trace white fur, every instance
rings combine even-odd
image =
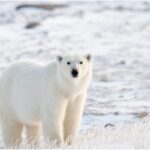
[[[22,62],[18,62],[11,65],[2,75],[0,81],[0,121],[2,129],[3,139],[6,146],[18,145],[21,143],[21,139],[22,127],[25,126],[27,131],[27,136],[29,144],[32,139],[37,143],[39,142],[41,133],[40,129],[42,124],[43,133],[44,137],[50,140],[56,140],[62,144],[69,136],[71,143],[77,132],[83,111],[87,90],[89,84],[91,80],[92,71],[92,66],[91,61],[89,56],[71,55],[66,56],[59,56],[56,61],[51,62],[45,65],[37,63],[30,61]],[[72,68],[78,68],[79,74],[78,78],[73,78],[70,73]],[[71,63],[70,65],[66,65],[69,60]],[[83,64],[78,63],[82,60]]]

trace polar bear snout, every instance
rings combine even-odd
[[[74,77],[78,77],[79,71],[75,68],[73,68],[71,72],[73,78]]]

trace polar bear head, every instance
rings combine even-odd
[[[81,55],[74,54],[70,55],[62,56],[57,56],[57,61],[58,67],[60,74],[67,78],[72,80],[76,80],[81,79],[87,75],[91,72],[91,55],[89,54],[83,56]]]

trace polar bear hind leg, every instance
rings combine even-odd
[[[1,127],[2,131],[3,141],[7,149],[8,148],[16,148],[21,144],[22,140],[22,133],[23,125],[16,121],[11,119],[12,120],[5,120],[7,119],[3,120],[1,118]]]
[[[36,125],[30,126],[32,125],[27,125],[25,126],[26,128],[27,141],[30,147],[30,145],[33,146],[39,146],[41,138],[41,126],[40,125]]]

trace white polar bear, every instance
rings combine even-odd
[[[71,143],[77,132],[82,115],[88,87],[91,80],[92,70],[91,55],[84,56],[72,54],[73,55],[61,56],[57,56],[57,59],[45,65],[37,63],[30,61],[22,62],[18,62],[11,65],[2,75],[0,79],[0,121],[1,125],[4,144],[8,147],[12,147],[14,145],[19,145],[21,142],[21,136],[23,125],[26,129],[27,139],[29,144],[33,140],[37,143],[39,143],[41,134],[41,124],[44,137],[50,140],[56,140],[60,143],[63,143],[69,136]]]

